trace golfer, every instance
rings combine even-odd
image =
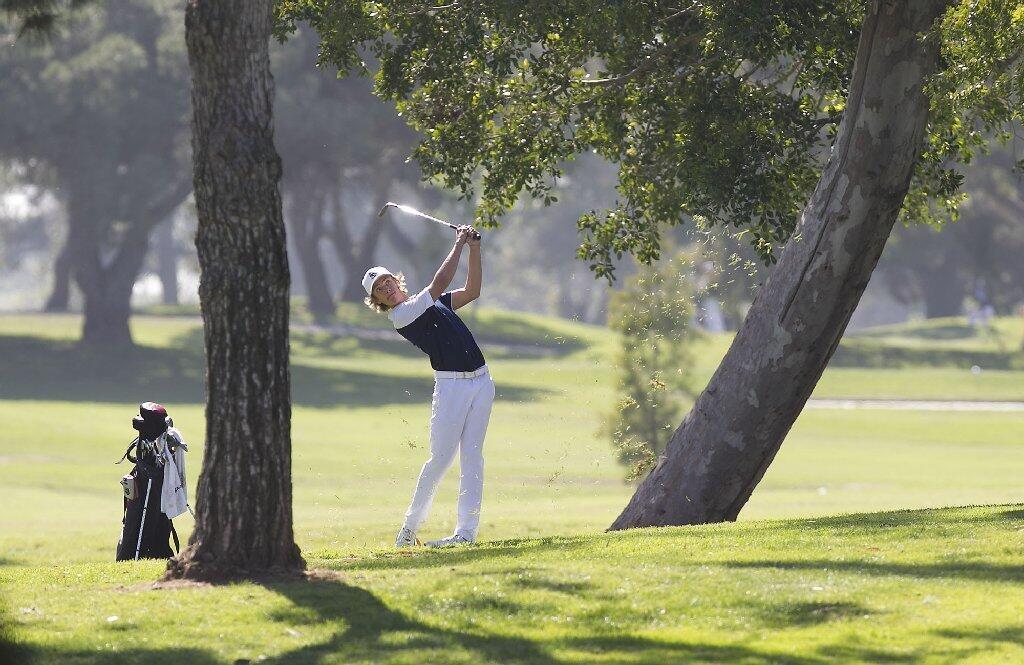
[[[442,547],[475,542],[477,535],[483,487],[483,444],[495,393],[495,388],[482,354],[472,334],[455,311],[479,297],[481,282],[480,240],[472,226],[459,226],[454,246],[428,286],[410,297],[401,272],[396,276],[380,265],[365,272],[362,284],[368,295],[364,302],[373,310],[387,313],[398,332],[429,356],[435,377],[430,424],[430,456],[422,468],[402,527],[396,539],[396,547],[408,547],[418,544],[417,531],[426,519],[438,484],[459,451],[461,472],[455,532],[451,536],[426,543],[432,547]],[[445,292],[454,277],[463,247],[469,244],[469,269],[465,285],[461,289]]]

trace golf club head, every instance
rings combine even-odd
[[[398,207],[398,204],[389,201],[385,203],[378,213],[378,217],[382,217],[389,207]]]

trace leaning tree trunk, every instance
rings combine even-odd
[[[292,516],[289,349],[288,336],[290,281],[280,192],[281,162],[273,143],[272,105],[273,87],[268,50],[274,0],[189,0],[186,9],[186,39],[192,78],[194,187],[198,218],[196,241],[201,272],[199,292],[204,325],[206,360],[206,447],[196,500],[196,525],[187,548],[169,562],[167,576],[207,580],[299,571],[305,565],[294,539]]]
[[[845,112],[829,161],[793,235],[771,276],[757,296],[743,324],[716,373],[670,441],[664,454],[610,529],[734,521],[769,466],[831,357],[865,288],[904,201],[914,167],[922,149],[929,103],[922,89],[924,79],[937,66],[937,48],[919,38],[945,7],[948,0],[912,0],[871,3],[864,21]]]

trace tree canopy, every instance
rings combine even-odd
[[[299,20],[309,21],[322,37],[321,60],[345,69],[361,69],[364,44],[380,62],[375,84],[380,95],[398,101],[400,110],[424,137],[414,153],[426,174],[479,199],[480,220],[491,225],[525,191],[538,198],[552,197],[551,186],[566,160],[593,150],[619,165],[618,202],[611,210],[583,213],[578,222],[583,236],[579,254],[600,275],[612,275],[612,258],[630,252],[643,262],[658,256],[660,227],[693,218],[741,229],[768,262],[790,235],[826,156],[842,113],[865,4],[816,0],[690,4],[663,2],[610,3],[581,0],[524,4],[505,0],[437,5],[419,0],[389,0],[362,3],[333,0],[281,0],[278,36],[286,36]],[[1024,45],[1024,6],[1013,0],[985,0],[952,6],[931,39],[941,39],[944,67],[928,87],[933,104],[928,143],[904,211],[915,219],[938,221],[956,209],[960,179],[955,164],[968,162],[989,136],[1004,134],[1022,116],[1020,60]]]

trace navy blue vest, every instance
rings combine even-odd
[[[444,293],[436,302],[432,299],[428,289],[424,290],[393,308],[388,314],[398,333],[411,342],[429,356],[432,369],[444,371],[474,371],[485,364],[484,357],[471,332],[453,309],[451,303],[452,293]]]

